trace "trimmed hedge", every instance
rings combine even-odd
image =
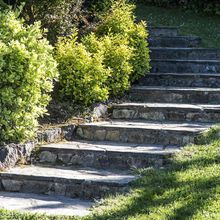
[[[31,139],[34,135],[38,124],[37,119],[46,112],[46,107],[50,99],[49,93],[53,90],[53,81],[58,75],[56,67],[57,64],[52,55],[53,49],[49,44],[47,40],[43,38],[43,34],[38,23],[28,26],[24,25],[23,21],[18,18],[19,14],[7,10],[0,13],[0,95],[0,140],[4,142],[22,142]]]
[[[220,1],[218,0],[136,0],[137,2],[149,5],[164,7],[183,7],[181,8],[192,10],[196,12],[200,12],[205,13],[211,15],[220,15]]]

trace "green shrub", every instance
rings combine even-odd
[[[82,40],[87,49],[92,53],[97,54],[103,54],[103,64],[105,68],[109,70],[109,75],[105,84],[106,84],[109,90],[110,95],[120,95],[130,87],[130,81],[129,79],[133,69],[130,61],[133,55],[133,50],[129,47],[128,43],[127,38],[125,38],[120,35],[106,35],[102,37],[98,37],[94,34],[90,34]]]
[[[82,4],[83,4],[84,0],[49,0],[51,1],[45,0],[5,0],[5,2],[13,6],[13,8],[16,8],[23,4],[23,9],[20,16],[24,19],[27,24],[32,24],[37,21],[40,21],[43,28],[45,28],[49,31],[47,33],[47,37],[52,43],[56,42],[58,36],[69,35],[72,33],[72,29],[79,26],[83,21],[82,17],[84,12]]]
[[[74,34],[68,38],[60,38],[57,45],[56,58],[59,64],[58,67],[60,74],[60,80],[59,78],[60,86],[60,90],[62,98],[71,99],[76,102],[81,103],[88,105],[96,101],[100,101],[108,99],[108,90],[105,83],[109,74],[109,70],[104,67],[103,62],[103,57],[102,50],[99,50],[94,54],[88,51],[86,47],[81,43],[77,43],[77,34]]]
[[[52,48],[44,38],[43,38],[39,23],[29,26],[24,25],[22,20],[18,19],[18,14],[8,11],[0,12],[0,75],[1,73],[0,82],[0,140],[6,142],[15,142],[26,141],[34,136],[38,124],[37,121],[38,117],[43,115],[46,111],[46,107],[50,99],[49,94],[53,87],[53,79],[57,77],[56,63],[52,55]]]
[[[121,0],[113,4],[109,13],[103,17],[101,24],[97,28],[96,34],[100,37],[110,34],[113,35],[121,35],[122,38],[126,38],[128,42],[128,46],[133,50],[133,55],[130,60],[133,70],[130,75],[130,79],[132,82],[138,79],[143,76],[148,72],[150,68],[149,61],[150,61],[148,45],[147,41],[148,33],[146,29],[146,24],[143,22],[136,24],[134,14],[134,5],[126,3],[126,0]]]
[[[116,0],[85,0],[85,3],[84,4],[88,10],[92,11],[94,13],[102,13],[108,11],[110,9],[114,2],[118,1]]]
[[[123,0],[122,1],[114,3],[111,9],[103,19],[101,23],[97,28],[95,32],[81,38],[81,42],[77,44],[77,39],[76,34],[69,38],[61,38],[57,45],[57,60],[59,64],[60,78],[60,85],[61,97],[64,98],[73,99],[74,101],[83,103],[87,105],[97,101],[102,101],[107,99],[109,95],[113,96],[120,95],[130,88],[131,82],[139,78],[149,71],[149,51],[146,38],[148,34],[144,23],[136,24],[133,14],[133,5],[128,4]]]

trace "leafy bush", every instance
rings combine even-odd
[[[76,34],[69,38],[61,38],[57,45],[57,60],[59,64],[61,96],[63,97],[70,98],[77,102],[81,102],[85,104],[90,104],[96,101],[102,101],[107,99],[109,95],[120,95],[124,92],[129,89],[131,82],[144,75],[149,69],[149,51],[146,39],[147,37],[146,27],[144,23],[136,24],[133,14],[134,7],[123,0],[118,3],[114,3],[111,9],[103,19],[95,32],[81,38],[81,43],[77,43]]]
[[[53,79],[57,77],[56,63],[52,55],[52,48],[42,36],[42,32],[40,29],[40,24],[38,23],[28,26],[24,25],[22,20],[18,19],[18,14],[8,11],[0,12],[0,75],[1,73],[0,82],[0,140],[6,142],[12,142],[25,141],[33,137],[36,130],[37,122],[38,117],[43,115],[46,111],[46,107],[50,99],[49,94],[53,87]]]
[[[105,68],[109,70],[109,75],[105,84],[106,84],[108,88],[111,95],[119,95],[129,88],[130,84],[129,78],[132,72],[132,66],[130,62],[133,55],[133,50],[129,47],[127,39],[119,35],[105,35],[102,37],[98,37],[94,34],[90,34],[82,40],[87,49],[92,53],[97,54],[102,54],[103,58],[103,64]]]
[[[148,72],[150,68],[149,61],[150,61],[148,45],[147,40],[148,34],[146,30],[146,24],[143,22],[136,24],[134,14],[134,5],[126,3],[126,0],[122,0],[112,4],[111,11],[104,16],[101,23],[97,28],[96,34],[101,37],[110,34],[115,35],[119,35],[123,38],[127,39],[128,45],[133,51],[133,55],[130,60],[132,67],[133,65],[133,70],[130,76],[132,82],[138,79],[143,76]]]
[[[77,43],[77,34],[74,34],[68,38],[60,38],[57,45],[56,57],[59,64],[58,66],[60,74],[60,79],[59,79],[61,90],[60,90],[62,98],[71,99],[76,102],[81,103],[88,105],[96,101],[106,100],[108,96],[108,90],[105,83],[109,74],[109,70],[104,67],[103,62],[103,57],[102,50],[98,50],[95,54],[89,52],[85,46],[81,43]]]
[[[13,6],[13,8],[17,8],[22,4],[24,4],[22,12],[20,17],[24,18],[27,24],[32,24],[36,21],[41,21],[42,27],[48,30],[47,36],[50,42],[56,42],[58,36],[69,35],[72,33],[72,29],[81,25],[85,19],[83,19],[83,8],[82,3],[83,5],[84,0],[49,0],[51,1],[45,0],[5,0],[5,2]]]
[[[85,0],[85,1],[84,5],[91,11],[97,13],[97,12],[101,13],[105,12],[111,8],[114,2],[118,1],[116,0]]]
[[[192,10],[196,12],[200,12],[205,13],[211,15],[220,15],[220,4],[219,0],[205,0],[201,1],[195,0],[137,0],[137,2],[143,3],[149,5],[159,6],[164,7],[181,7],[183,8]]]

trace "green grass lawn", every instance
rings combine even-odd
[[[220,48],[220,16],[210,16],[198,14],[188,11],[184,11],[181,9],[169,9],[157,7],[153,7],[140,4],[137,7],[136,11],[136,15],[138,20],[144,20],[153,26],[175,26],[180,27],[181,35],[195,35],[200,36],[203,40],[203,47],[209,47]]]
[[[0,219],[39,220],[47,220],[51,219],[62,220],[78,219],[85,220],[131,220],[135,219],[140,220],[150,219],[155,220],[180,220],[184,219],[193,220],[216,220],[220,219],[220,142],[219,138],[220,134],[220,127],[216,127],[201,137],[198,145],[189,146],[172,158],[166,169],[145,169],[140,171],[141,177],[133,186],[129,195],[119,195],[105,200],[94,209],[91,215],[84,218],[64,217],[49,217],[37,215],[27,215],[6,211],[0,211]]]

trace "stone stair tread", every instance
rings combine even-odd
[[[156,62],[169,62],[184,63],[216,63],[216,64],[220,63],[220,60],[206,60],[202,59],[204,60],[187,59],[151,59],[151,61]]]
[[[138,103],[132,102],[126,103],[127,102],[120,104],[114,104],[113,106],[114,108],[118,108],[125,107],[123,108],[130,107],[138,107],[155,108],[161,108],[178,109],[191,109],[192,111],[195,110],[216,110],[220,111],[220,105],[214,105],[216,104],[211,105],[195,104],[185,104],[167,103]]]
[[[178,47],[150,47],[151,50],[184,50],[188,51],[195,50],[200,51],[198,50],[209,51],[220,51],[220,48],[202,48],[198,47],[194,48]]]
[[[157,155],[155,154],[165,155],[174,153],[180,150],[180,148],[176,146],[167,146],[148,144],[123,143],[118,142],[106,141],[88,141],[78,140],[76,141],[66,142],[44,145],[41,146],[41,151],[54,151],[61,152],[65,151],[65,152],[73,150],[87,151],[108,152],[127,153],[146,154]]]
[[[15,210],[20,212],[25,213],[29,212],[34,214],[38,213],[39,214],[54,215],[54,214],[58,215],[67,216],[84,216],[90,214],[89,210],[95,203],[88,200],[77,199],[73,199],[62,196],[41,195],[30,193],[5,192],[0,192],[0,202],[1,200],[0,208],[11,210]]]
[[[149,25],[149,28],[152,29],[177,29],[180,27],[176,26],[153,26]]]
[[[48,166],[30,165],[18,167],[15,167],[10,169],[6,171],[0,172],[0,179],[9,178],[16,178],[16,180],[25,180],[23,179],[33,180],[46,181],[59,182],[61,183],[65,181],[69,183],[71,182],[75,183],[79,183],[90,182],[100,184],[105,184],[113,186],[123,186],[128,184],[132,181],[136,179],[137,177],[133,175],[130,171],[102,170],[93,168],[86,168],[78,169],[70,168],[59,166]]]
[[[173,76],[199,76],[197,77],[202,76],[207,76],[211,77],[215,76],[216,77],[220,77],[220,73],[163,73],[165,72],[157,73],[152,73],[154,72],[150,73],[151,77],[153,75]]]
[[[170,91],[194,91],[215,92],[220,92],[220,88],[215,88],[199,87],[178,87],[162,86],[134,86],[133,85],[132,90],[141,90],[139,91],[144,90],[142,91],[147,90],[158,90],[165,91],[163,90]]]
[[[82,124],[81,127],[87,126],[94,127],[99,127],[100,129],[107,128],[127,128],[138,129],[157,130],[178,131],[190,132],[194,132],[196,133],[201,132],[209,128],[214,124],[210,123],[206,123],[188,122],[180,122],[160,121],[156,122],[154,121],[134,120],[129,121],[121,120],[111,120],[113,121],[96,122],[94,123]]]
[[[148,38],[153,39],[159,38],[170,39],[188,39],[186,40],[190,39],[188,40],[193,39],[202,39],[198,36],[191,36],[187,35],[189,36],[179,35],[177,36],[153,36]]]

